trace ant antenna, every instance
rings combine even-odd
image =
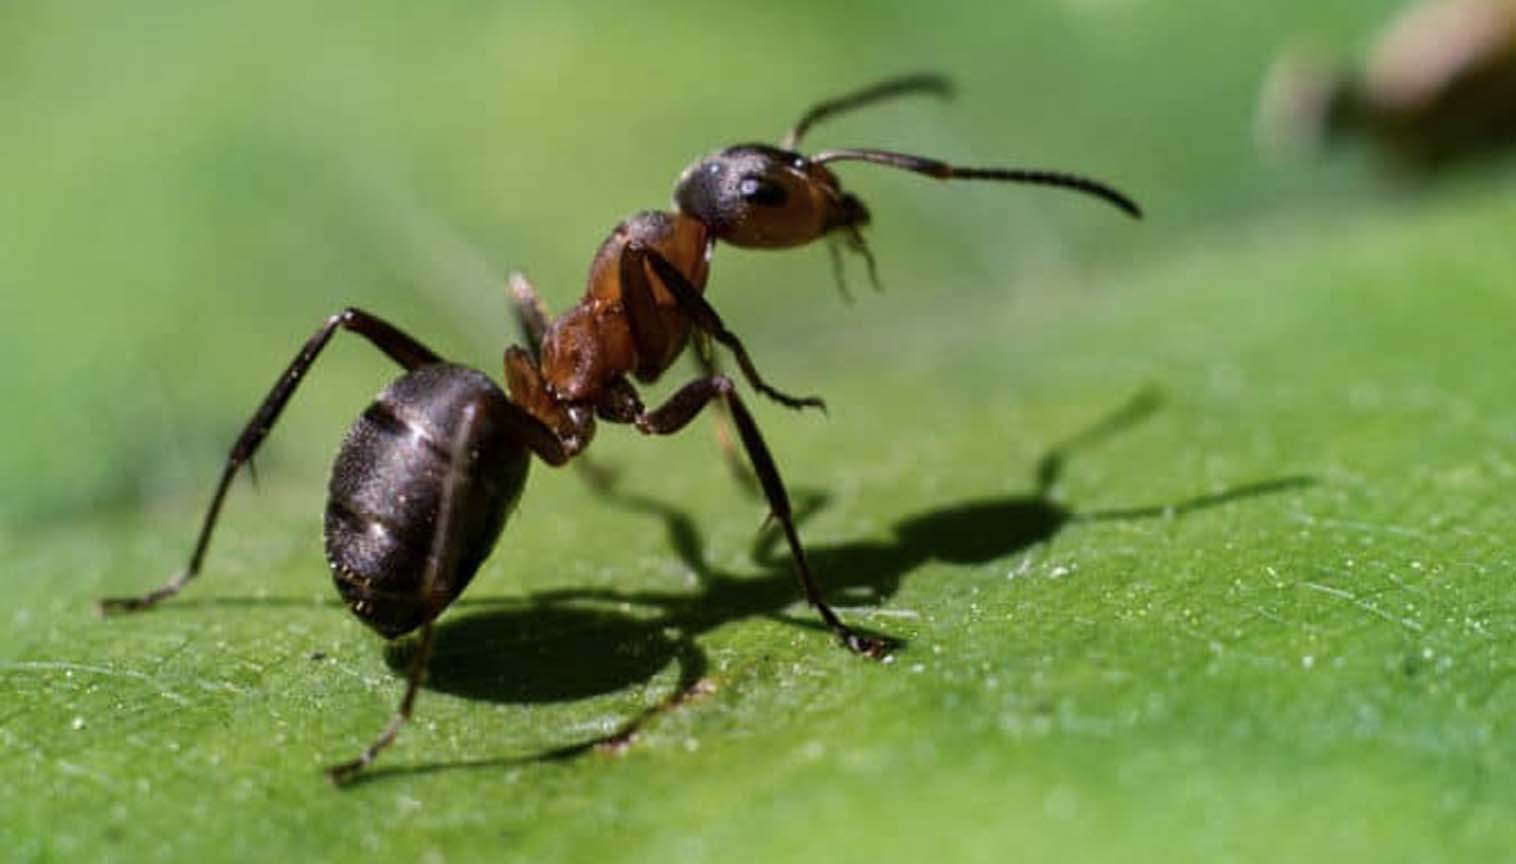
[[[898,96],[918,93],[934,95],[944,98],[951,98],[954,91],[953,85],[946,77],[933,73],[922,73],[884,80],[851,93],[822,102],[810,108],[780,142],[781,149],[794,151],[805,133],[816,123],[840,113]]]
[[[1090,178],[1068,173],[1031,169],[985,168],[958,167],[929,158],[881,150],[848,148],[824,151],[808,160],[817,165],[840,161],[862,161],[914,172],[941,179],[981,179],[1058,187],[1080,192],[1100,198],[1139,220],[1142,216],[1141,208],[1130,197],[1110,186]]]

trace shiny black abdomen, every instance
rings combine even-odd
[[[525,484],[530,455],[512,433],[507,397],[486,375],[468,367],[438,363],[411,371],[388,386],[350,427],[334,463],[324,526],[326,553],[338,589],[352,611],[378,632],[392,638],[413,630],[435,617],[461,593],[492,549]],[[453,460],[468,459],[454,479],[449,536],[437,537],[437,516]],[[429,556],[434,554],[451,565],[438,573],[429,592],[423,587]],[[464,438],[458,437],[470,404],[475,418]]]

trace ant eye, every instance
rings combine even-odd
[[[782,207],[786,204],[787,198],[786,190],[779,184],[761,177],[751,176],[742,179],[739,184],[738,190],[744,201],[761,206],[772,207]]]

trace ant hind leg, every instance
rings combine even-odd
[[[337,330],[344,329],[362,336],[407,371],[438,362],[442,359],[428,348],[387,322],[351,306],[329,317],[308,340],[274,384],[231,448],[221,476],[205,515],[189,561],[184,569],[160,587],[140,596],[109,598],[99,601],[97,609],[103,614],[144,610],[178,593],[199,573],[225,497],[239,468],[249,463],[307,373]]]

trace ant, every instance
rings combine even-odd
[[[924,158],[872,150],[833,150],[808,158],[785,148],[745,145],[721,151],[687,170],[676,191],[677,212],[641,212],[619,225],[594,256],[587,291],[580,303],[552,321],[528,282],[516,275],[512,287],[529,348],[510,346],[503,357],[509,397],[485,373],[451,362],[381,318],[350,307],[326,319],[280,375],[231,448],[186,567],[163,586],[141,596],[101,600],[102,613],[145,610],[181,591],[200,571],[223,501],[238,470],[252,458],[318,356],[339,329],[360,335],[405,370],[352,423],[334,460],[324,521],[325,552],[338,592],[354,614],[388,640],[421,630],[401,702],[387,726],[357,757],[326,769],[334,784],[350,781],[388,747],[412,712],[434,642],[434,621],[462,592],[490,553],[524,488],[532,455],[554,467],[567,464],[590,444],[598,421],[630,425],[647,436],[676,434],[713,402],[727,410],[788,550],[804,595],[826,626],[849,650],[873,659],[886,657],[892,641],[854,632],[826,604],[808,565],[784,482],[759,430],[730,377],[712,373],[694,379],[653,411],[646,408],[630,378],[652,383],[671,367],[696,331],[731,350],[746,380],[760,393],[790,408],[824,407],[819,397],[793,397],[765,383],[742,344],[702,295],[714,241],[767,248],[802,245],[837,230],[855,235],[869,214],[824,165],[843,160],[868,161],[936,176],[1038,183],[1090,192],[1137,213],[1130,199],[1096,181],[1053,172],[959,168]],[[793,148],[810,124],[843,110],[911,91],[941,91],[946,84],[934,75],[890,80],[811,108],[785,140]]]

